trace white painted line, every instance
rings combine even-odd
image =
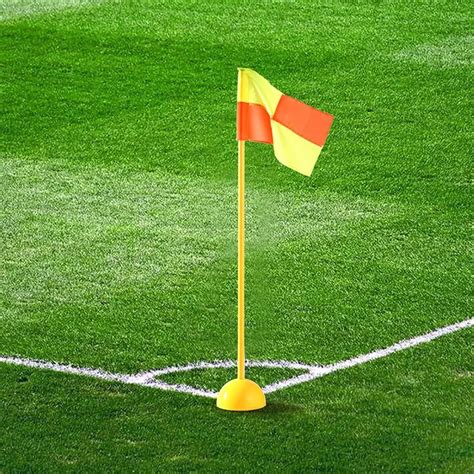
[[[112,381],[126,382],[123,375],[115,374],[98,369],[76,367],[71,365],[52,362],[41,361],[37,360],[17,357],[0,356],[0,361],[9,364],[41,369],[51,370],[53,371],[81,375]]]
[[[104,371],[100,369],[77,367],[67,364],[63,364],[16,357],[0,356],[0,361],[9,364],[33,368],[44,369],[64,373],[86,376],[109,381],[116,381],[121,383],[138,385],[165,390],[177,391],[200,396],[215,397],[215,392],[207,390],[179,384],[169,384],[155,379],[151,376],[146,377],[147,373],[134,375],[122,374],[116,374]]]
[[[386,348],[381,349],[329,365],[313,369],[308,373],[293,378],[267,385],[264,390],[266,394],[306,382],[322,377],[330,373],[345,369],[387,356],[394,353],[425,343],[429,342],[435,339],[454,332],[474,326],[474,317],[454,324],[437,329],[429,333],[412,338],[400,341]]]
[[[443,336],[454,332],[474,326],[474,318],[472,318],[467,320],[437,329],[429,333],[409,339],[403,340],[383,349],[378,350],[343,361],[328,366],[327,369],[332,372],[368,362],[377,359],[388,356],[389,355],[421,344],[426,343]]]
[[[44,369],[65,373],[87,376],[99,379],[137,385],[169,391],[175,391],[205,397],[216,398],[217,392],[208,389],[198,388],[183,384],[171,384],[157,378],[172,373],[206,369],[225,368],[236,368],[236,361],[220,361],[208,362],[204,361],[180,366],[174,366],[148,371],[133,375],[125,374],[116,374],[98,369],[77,367],[67,364],[63,364],[10,356],[0,356],[0,362],[33,368]],[[310,381],[336,371],[345,369],[387,356],[396,352],[428,342],[445,335],[474,326],[474,318],[440,328],[426,334],[398,342],[386,348],[377,350],[326,366],[285,361],[247,361],[247,367],[285,368],[290,369],[305,370],[306,373],[268,385],[263,388],[264,392],[268,394],[276,391]]]

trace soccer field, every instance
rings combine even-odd
[[[305,472],[315,471],[358,472],[470,472],[474,469],[472,385],[472,110],[473,35],[471,2],[343,1],[303,1],[5,0],[0,2],[1,146],[1,171],[0,468],[2,472],[124,471]],[[270,145],[247,143],[246,344],[250,378],[267,387],[267,408],[256,412],[234,413],[217,410],[213,396],[235,374],[237,283],[237,144],[235,137],[237,66],[255,69],[285,93],[336,116],[333,127],[310,179],[280,165]]]

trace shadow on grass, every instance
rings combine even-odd
[[[265,408],[258,410],[245,412],[241,412],[229,411],[217,409],[219,413],[232,416],[238,415],[246,417],[265,417],[278,415],[285,414],[295,413],[299,413],[304,411],[304,407],[299,405],[290,404],[284,403],[273,403],[269,402]]]

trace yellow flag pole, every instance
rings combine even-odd
[[[238,144],[238,352],[238,372],[237,379],[245,379],[245,141],[239,139]]]
[[[217,405],[220,409],[235,411],[247,411],[260,409],[266,406],[265,396],[261,388],[254,382],[245,378],[245,140],[238,140],[238,276],[237,280],[238,292],[238,311],[237,372],[237,378],[224,385],[217,396]],[[246,101],[244,83],[244,70],[239,69],[238,82],[238,101]]]

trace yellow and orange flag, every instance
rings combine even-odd
[[[267,80],[251,69],[239,68],[239,77],[237,105],[237,139],[243,141],[252,141],[273,144],[275,156],[284,165],[306,176],[310,176],[323,146],[329,133],[334,117],[327,113],[318,110],[282,93],[270,84]]]

